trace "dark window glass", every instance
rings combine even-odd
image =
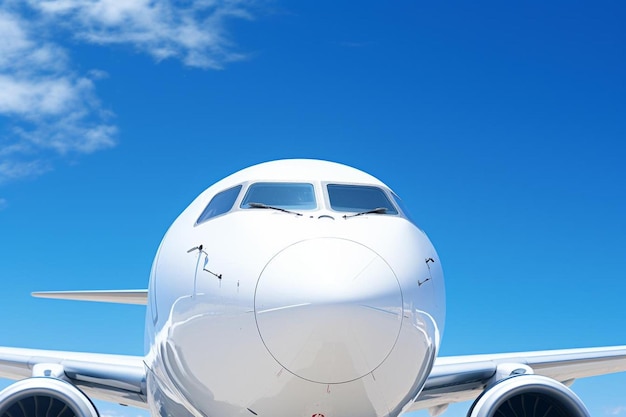
[[[336,211],[345,212],[362,212],[379,208],[383,208],[387,209],[386,214],[397,214],[397,211],[383,190],[377,187],[371,186],[343,185],[336,184],[328,184],[327,187],[331,208]]]
[[[225,213],[232,209],[233,206],[242,187],[240,184],[217,194],[213,197],[196,222],[198,224]]]
[[[248,203],[258,203],[270,206],[291,210],[302,210],[313,209],[317,208],[313,185],[306,183],[255,183],[250,186],[241,204],[241,208],[250,208]]]

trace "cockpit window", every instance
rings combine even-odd
[[[291,210],[307,210],[316,209],[317,207],[313,185],[308,183],[278,183],[263,182],[251,184],[241,204],[241,208],[251,208],[250,203],[254,203]]]
[[[399,198],[393,191],[392,193],[392,197],[393,197],[395,201],[397,206],[399,207],[403,214],[411,223],[416,224],[412,218],[407,208],[402,199]]]
[[[223,191],[215,195],[211,200],[198,219],[196,224],[199,224],[219,215],[223,214],[231,210],[243,185],[239,185]]]
[[[327,187],[331,208],[336,211],[345,212],[363,212],[381,208],[386,209],[385,214],[398,214],[398,212],[384,191],[377,187],[371,186],[332,184],[328,184]]]

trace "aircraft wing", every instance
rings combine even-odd
[[[69,300],[89,301],[115,303],[122,304],[126,304],[147,305],[148,290],[142,289],[139,290],[112,290],[78,291],[56,291],[34,292],[30,295],[40,298],[47,298]]]
[[[54,376],[67,380],[77,386],[92,398],[143,408],[147,408],[146,397],[146,368],[143,361],[143,357],[132,356],[86,353],[0,347],[0,377],[17,380],[37,376],[42,370],[53,369]]]
[[[575,379],[579,378],[626,371],[626,346],[609,347],[512,353],[445,357],[437,358],[423,390],[410,407],[404,411],[413,411],[427,408],[434,417],[444,411],[448,404],[476,399],[490,382],[508,375],[496,375],[503,369],[513,369],[516,364],[529,366],[537,374],[552,378],[569,386]]]

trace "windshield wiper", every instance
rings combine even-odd
[[[343,218],[345,219],[358,216],[369,214],[385,214],[388,210],[387,208],[383,207],[379,207],[377,208],[372,209],[365,211],[364,211],[357,213],[348,215],[344,215]]]
[[[251,202],[247,205],[251,208],[271,209],[291,214],[296,214],[294,215],[302,216],[302,214],[297,212],[292,211],[282,208],[268,205],[261,203],[253,202]]]

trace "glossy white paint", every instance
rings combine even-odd
[[[310,160],[283,160],[258,165],[229,176],[202,193],[175,221],[163,239],[153,266],[148,304],[147,329],[148,394],[153,414],[187,414],[217,416],[252,415],[267,416],[394,416],[421,391],[434,361],[444,320],[444,291],[442,270],[436,252],[425,234],[401,214],[373,214],[344,218],[347,213],[331,211],[325,189],[327,183],[374,185],[391,193],[385,185],[368,174],[340,164]],[[318,208],[301,212],[303,216],[271,210],[238,208],[247,186],[255,182],[302,182],[314,184]],[[215,194],[238,184],[244,185],[233,211],[200,224],[195,221]]]
[[[208,188],[178,217],[164,237],[154,261],[148,290],[72,291],[33,293],[41,297],[146,305],[146,356],[114,355],[0,347],[0,377],[29,380],[9,387],[0,394],[0,407],[12,407],[32,389],[41,389],[41,378],[62,379],[79,388],[82,393],[67,404],[71,407],[93,398],[149,409],[154,416],[301,416],[305,417],[386,416],[427,408],[434,417],[444,412],[448,404],[477,398],[490,384],[522,369],[527,372],[508,389],[486,396],[498,404],[526,387],[538,385],[543,393],[555,386],[567,403],[576,396],[566,388],[577,378],[626,371],[626,346],[447,357],[436,359],[445,314],[443,277],[439,259],[426,235],[398,208],[398,213],[372,213],[355,216],[330,209],[326,185],[331,183],[379,186],[391,198],[391,191],[376,178],[344,165],[322,161],[288,160],[259,164],[236,173]],[[261,208],[238,208],[249,184],[267,182],[313,183],[318,207],[301,211],[302,215]],[[231,211],[198,224],[198,216],[217,193],[239,184],[243,188]],[[47,392],[69,399],[64,389],[56,388]],[[483,406],[477,412],[491,412]]]

